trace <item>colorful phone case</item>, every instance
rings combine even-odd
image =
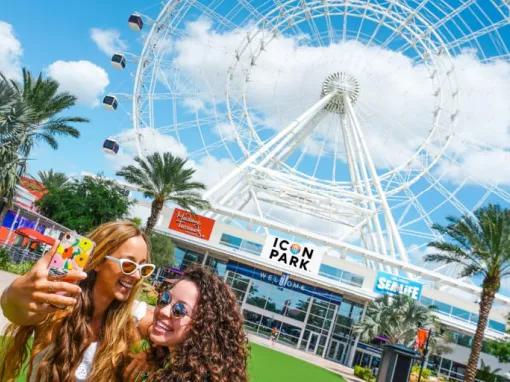
[[[88,261],[92,254],[95,244],[93,241],[74,232],[67,232],[60,242],[54,255],[53,256],[49,266],[51,275],[61,275],[66,273],[71,270],[76,270],[80,271],[84,269]]]

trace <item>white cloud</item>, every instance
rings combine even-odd
[[[155,152],[170,152],[174,155],[183,158],[187,158],[187,151],[185,147],[172,136],[162,134],[156,130],[147,128],[140,130],[141,145],[144,155],[149,155]],[[136,156],[138,155],[138,146],[136,138],[137,132],[133,129],[129,129],[115,137],[120,146],[119,154],[113,155],[107,155],[116,170],[124,166],[131,164]]]
[[[189,166],[195,168],[194,180],[204,183],[208,189],[215,184],[227,174],[235,167],[234,163],[229,159],[225,158],[219,159],[212,156],[205,156],[197,161],[189,160]],[[146,128],[141,130],[141,138],[144,155],[149,155],[155,152],[169,152],[176,156],[183,158],[188,158],[188,153],[186,147],[184,146],[172,136],[165,135],[156,130]],[[107,155],[116,170],[122,167],[133,163],[134,157],[138,155],[135,129],[129,129],[114,138],[119,142],[120,148],[118,155]]]
[[[0,71],[8,78],[16,80],[21,80],[21,64],[20,59],[23,52],[21,44],[15,35],[12,25],[0,20]]]
[[[510,185],[510,178],[507,171],[505,170],[510,162],[510,152],[495,148],[493,151],[486,150],[482,150],[467,152],[461,158],[460,162],[448,161],[442,161],[437,171],[438,174],[444,174],[444,178],[457,182],[467,178],[469,183],[487,184]]]
[[[201,100],[197,98],[185,98],[183,102],[183,104],[193,112],[197,112],[205,107],[204,101]]]
[[[279,131],[318,100],[323,80],[333,72],[346,72],[354,76],[360,84],[360,95],[355,107],[358,113],[361,126],[376,165],[381,169],[394,167],[405,162],[426,138],[432,126],[432,113],[434,106],[433,88],[426,65],[417,65],[409,58],[400,53],[374,46],[366,46],[356,41],[342,42],[323,47],[310,46],[299,36],[277,36],[267,45],[254,66],[250,66],[249,55],[241,55],[240,67],[250,71],[250,80],[246,89],[247,101],[254,120],[262,118],[263,124]],[[473,52],[467,51],[453,58],[459,89],[459,116],[454,138],[448,153],[459,156],[462,169],[451,169],[449,179],[456,183],[463,182],[469,169],[472,178],[485,183],[510,183],[510,172],[502,172],[495,177],[490,176],[495,165],[484,166],[487,160],[501,162],[510,148],[510,63],[500,60],[490,63],[481,63]],[[250,30],[250,26],[228,33],[219,33],[206,18],[188,23],[186,34],[174,42],[174,65],[198,88],[207,90],[199,94],[205,104],[224,100],[227,71],[234,61],[235,51]],[[309,140],[312,149],[308,153],[318,155],[320,142],[326,141],[325,150],[331,152],[337,143],[343,159],[343,140],[334,140],[339,130],[339,118],[327,118]],[[240,70],[233,78],[230,95],[240,96]],[[257,51],[258,41],[254,37],[248,51]],[[448,125],[449,114],[444,111],[440,125]],[[475,142],[485,149],[475,148],[465,142]],[[453,104],[445,104],[444,108],[451,108]]]
[[[108,29],[92,28],[90,31],[90,36],[100,50],[106,54],[111,56],[115,53],[120,53],[124,52],[127,48],[127,43],[120,38],[120,31],[113,29]]]
[[[229,173],[235,166],[231,160],[226,158],[220,159],[211,156],[207,156],[202,158],[196,163],[191,163],[196,170],[194,177],[195,181],[197,181],[205,184],[207,188],[211,188],[213,186]]]
[[[69,92],[78,98],[78,103],[88,106],[94,107],[99,104],[99,98],[104,92],[109,83],[108,75],[105,70],[89,61],[82,60],[78,61],[63,61],[59,60],[51,64],[47,69],[48,75],[59,82],[61,90]]]
[[[226,141],[234,141],[236,137],[236,127],[229,123],[220,123],[215,126],[216,134],[220,137]]]

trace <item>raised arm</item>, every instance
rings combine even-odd
[[[48,277],[48,266],[53,254],[56,249],[56,244],[52,250],[42,257],[33,267],[30,271],[23,275],[16,278],[2,294],[0,301],[1,308],[4,315],[7,319],[16,324],[24,326],[38,324],[45,318],[47,314],[55,311],[61,309],[56,306],[63,307],[74,306],[77,301],[74,296],[78,295],[81,291],[80,287],[72,282],[78,282],[87,277],[85,272],[71,271],[63,278],[56,279]]]

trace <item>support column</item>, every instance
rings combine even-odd
[[[352,368],[356,350],[358,345],[359,341],[361,335],[359,333],[356,337],[353,345],[350,352],[349,357],[347,364],[347,366]],[[368,302],[369,301],[366,301],[364,306],[361,319],[360,322],[364,320],[365,318]]]
[[[306,329],[306,325],[309,317],[312,305],[314,300],[313,297],[310,297],[310,300],[308,308],[306,314],[304,322],[303,330],[301,332],[298,341],[297,348],[299,349]]]
[[[249,280],[249,282],[244,296],[241,305],[241,312],[243,312],[246,302],[248,295],[252,285],[253,281],[250,277]]]
[[[334,312],[331,321],[330,327],[328,331],[328,335],[327,340],[325,344],[324,353],[323,351],[322,357],[325,358],[327,353],[328,348],[331,342],[331,338],[332,336],[333,330],[336,324],[336,318],[339,306],[341,305],[335,305]]]

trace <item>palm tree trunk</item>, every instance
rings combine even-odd
[[[154,199],[151,205],[151,214],[146,223],[145,232],[148,237],[150,237],[152,231],[157,222],[160,213],[163,208],[164,204],[164,202],[156,199]]]
[[[488,321],[488,317],[494,301],[495,295],[497,289],[484,282],[484,286],[482,291],[479,312],[479,318],[475,334],[473,339],[470,356],[467,364],[464,378],[464,382],[474,382],[476,377],[479,358],[483,344],[484,334]]]

